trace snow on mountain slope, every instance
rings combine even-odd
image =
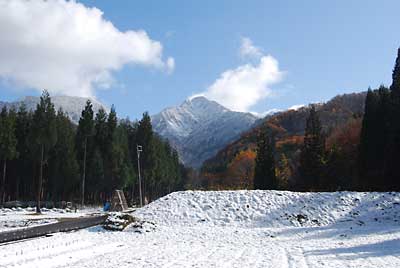
[[[157,114],[152,117],[153,126],[155,131],[163,137],[168,139],[178,151],[182,161],[188,166],[199,167],[204,160],[214,155],[220,149],[230,142],[237,138],[239,134],[248,129],[253,125],[257,117],[249,113],[234,112],[226,108],[214,101],[209,100],[204,97],[197,97],[184,101],[180,106],[168,108]]]
[[[73,122],[78,123],[81,113],[84,108],[86,104],[87,98],[67,96],[52,96],[51,99],[54,104],[56,110],[62,108],[64,112],[68,113],[69,116]],[[36,105],[39,103],[40,99],[39,97],[31,96],[27,96],[22,99],[14,102],[0,102],[0,110],[3,106],[7,106],[9,108],[13,106],[18,109],[23,102],[26,106],[27,110],[32,110],[32,111],[36,109]],[[107,107],[101,103],[95,100],[91,99],[93,105],[93,109],[95,113],[101,108],[107,110]]]
[[[353,223],[359,225],[370,223],[388,222],[393,223],[400,221],[400,193],[379,193],[375,192],[369,193],[353,192],[317,193],[302,193],[283,191],[197,191],[175,192],[160,199],[137,211],[135,215],[145,219],[154,221],[162,225],[178,225],[191,226],[205,224],[216,226],[265,227],[302,226],[324,226],[336,223]]]

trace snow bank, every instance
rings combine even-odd
[[[217,226],[277,227],[290,226],[322,226],[335,223],[350,222],[362,225],[370,222],[383,223],[393,223],[400,220],[400,193],[389,192],[385,193],[336,192],[332,193],[303,193],[283,191],[194,191],[176,192],[163,197],[136,211],[134,215],[142,219],[156,222],[157,224],[169,226],[177,225],[190,226],[202,224]]]

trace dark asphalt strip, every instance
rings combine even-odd
[[[100,215],[98,216],[94,216],[75,218],[62,221],[55,223],[48,224],[42,225],[26,228],[15,230],[0,232],[0,244],[10,242],[26,239],[44,236],[50,234],[60,232],[66,232],[86,228],[98,225],[103,223],[109,215]]]

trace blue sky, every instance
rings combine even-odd
[[[400,45],[400,37],[398,29],[400,2],[396,1],[219,1],[132,1],[87,1],[77,1],[88,7],[95,7],[103,12],[103,19],[109,21],[121,32],[144,29],[150,39],[159,42],[163,49],[161,58],[165,66],[168,57],[174,58],[175,66],[172,72],[166,71],[164,67],[155,67],[157,58],[149,65],[127,63],[117,70],[110,73],[113,78],[107,89],[100,89],[94,85],[93,93],[97,98],[108,105],[115,104],[118,113],[123,117],[138,118],[144,110],[154,114],[166,107],[179,104],[190,96],[207,91],[226,70],[235,70],[241,66],[257,66],[259,59],[239,56],[243,38],[251,40],[254,47],[258,48],[264,56],[270,55],[279,63],[280,79],[268,86],[269,95],[256,100],[254,105],[246,106],[245,110],[259,112],[275,109],[284,109],[294,105],[327,100],[338,94],[367,90],[368,86],[375,87],[382,83],[390,84],[392,70],[397,50]],[[29,85],[18,85],[4,74],[0,88],[0,100],[13,100],[25,95],[39,95],[38,91],[29,89]]]

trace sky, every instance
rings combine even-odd
[[[128,1],[86,0],[78,1],[50,0],[46,1],[0,0],[0,101],[12,101],[27,95],[39,95],[44,87],[54,95],[90,96],[110,106],[114,104],[120,117],[139,118],[144,111],[154,114],[167,107],[178,105],[188,98],[202,95],[214,100],[233,110],[262,114],[273,109],[283,109],[309,103],[326,101],[338,94],[363,91],[383,84],[390,85],[391,74],[400,40],[398,29],[398,13],[400,1],[395,0],[309,1],[217,1],[213,0],[195,1]]]

